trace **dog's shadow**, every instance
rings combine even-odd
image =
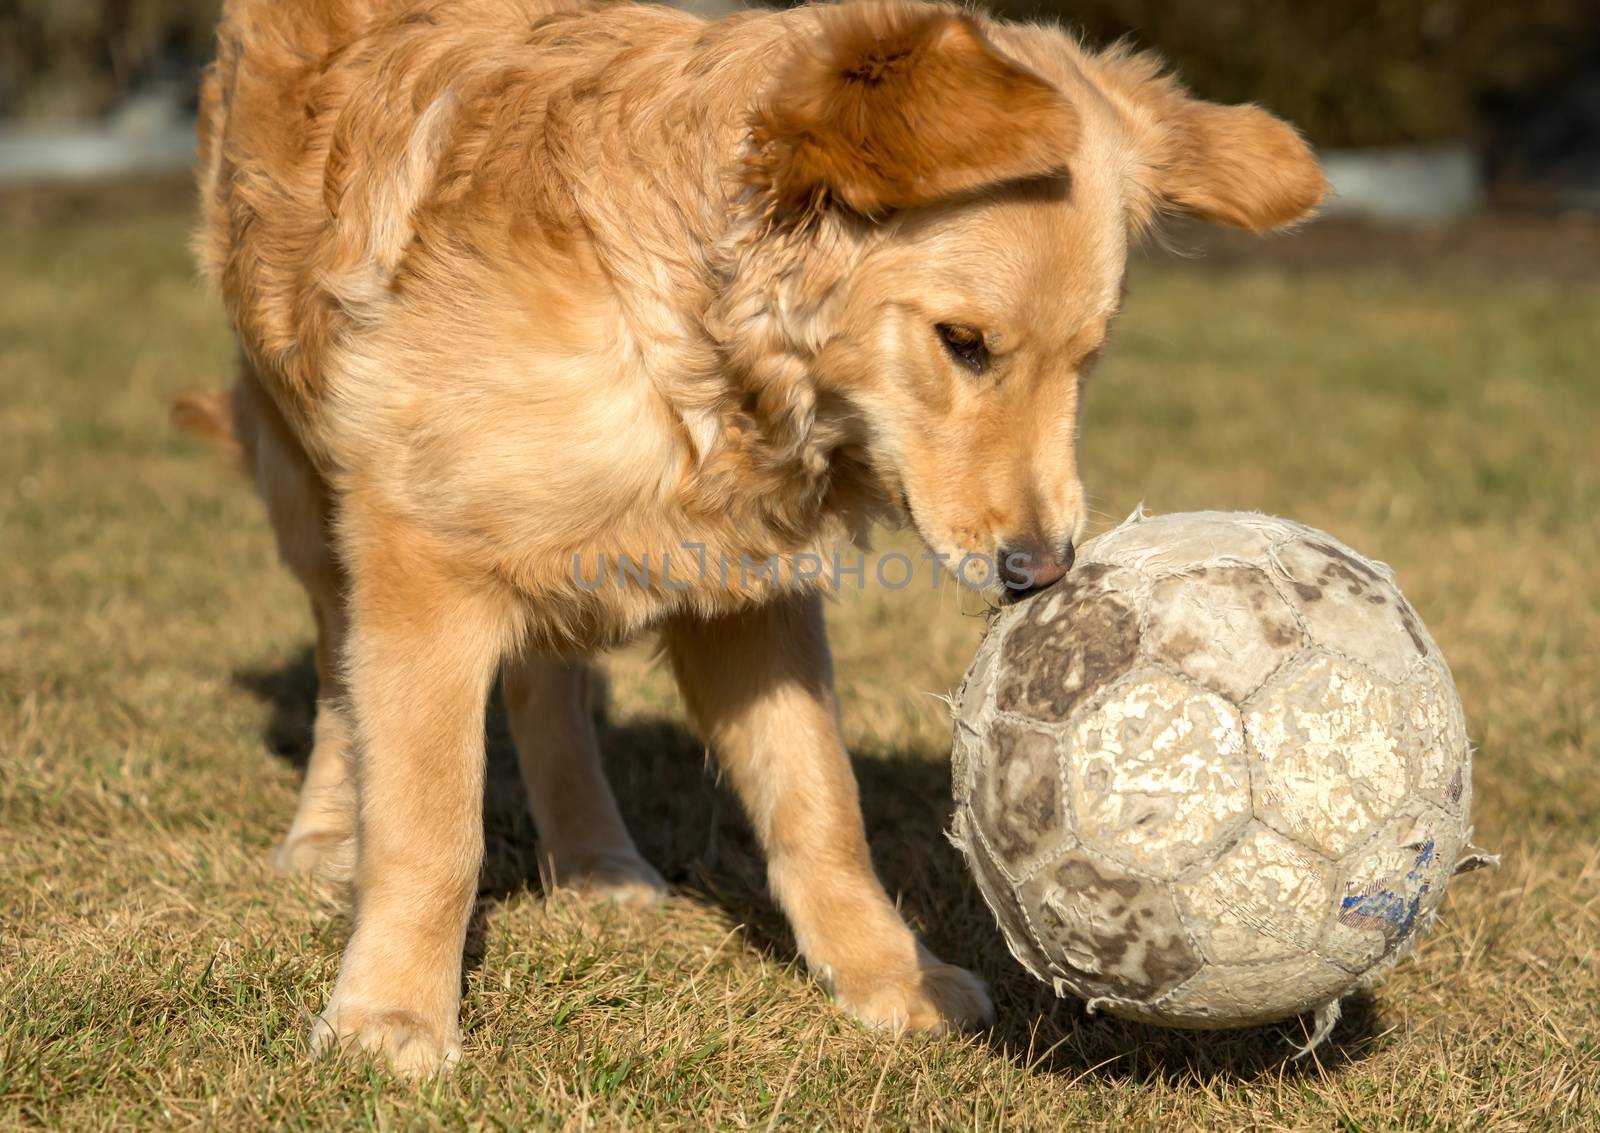
[[[949,813],[950,781],[947,761],[891,749],[853,753],[875,864],[906,916],[936,954],[977,971],[991,985],[998,1021],[979,1038],[997,1053],[1035,1072],[1133,1082],[1156,1080],[1197,1083],[1321,1072],[1363,1059],[1381,1042],[1384,1031],[1376,1001],[1364,991],[1347,998],[1337,1027],[1310,1059],[1288,1060],[1310,1021],[1224,1032],[1179,1031],[1088,1014],[1078,999],[1059,999],[1012,960],[959,854],[943,836]],[[676,718],[610,720],[601,695],[597,723],[609,778],[642,853],[686,899],[715,903],[742,927],[746,946],[787,962],[797,954],[788,926],[766,894],[762,859],[735,799],[708,768],[703,745]],[[525,804],[512,742],[497,695],[488,715],[488,785],[485,802],[486,854],[478,912],[468,933],[468,965],[481,960],[484,909],[540,888],[535,830]],[[238,671],[234,682],[270,707],[262,738],[279,757],[302,769],[308,756],[317,682],[310,649],[285,666]]]

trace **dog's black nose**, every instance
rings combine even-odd
[[[1014,602],[1043,590],[1056,583],[1069,572],[1075,561],[1075,547],[1069,539],[1057,550],[1042,552],[1029,545],[1001,547],[999,573],[1003,586],[1004,600]]]

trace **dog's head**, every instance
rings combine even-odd
[[[1083,385],[1119,308],[1129,240],[1162,211],[1183,212],[1261,232],[1306,216],[1324,193],[1324,177],[1292,128],[1256,107],[1226,107],[1192,99],[1147,56],[1088,52],[1060,30],[986,23],[956,9],[897,0],[848,4],[820,12],[815,36],[793,48],[755,122],[749,168],[768,246],[759,292],[744,299],[742,352],[768,416],[864,462],[885,497],[900,504],[927,545],[956,561],[973,554],[989,565],[980,576],[1015,593],[1051,583],[1069,567],[1086,515],[1076,456]]]

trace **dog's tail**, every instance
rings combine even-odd
[[[246,450],[240,434],[237,403],[233,392],[224,388],[187,393],[176,399],[171,408],[170,419],[175,428],[209,443],[243,466],[247,458]]]

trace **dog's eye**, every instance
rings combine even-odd
[[[944,347],[955,360],[976,374],[982,374],[987,370],[990,360],[989,352],[981,331],[968,325],[951,323],[939,323],[935,329]]]

